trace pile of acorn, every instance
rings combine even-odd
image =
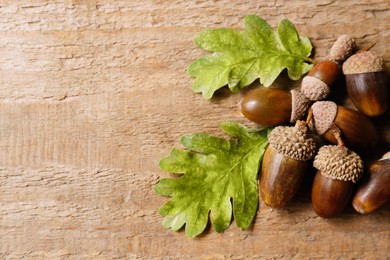
[[[375,149],[379,141],[378,132],[370,117],[378,117],[387,112],[389,100],[389,88],[383,68],[384,60],[372,51],[362,50],[355,53],[355,41],[346,35],[341,35],[330,49],[329,60],[318,62],[303,79],[300,90],[295,89],[290,91],[279,88],[258,88],[244,97],[240,105],[242,115],[254,122],[263,126],[276,126],[268,136],[269,144],[262,160],[260,183],[260,196],[264,203],[272,208],[283,208],[296,194],[311,163],[318,171],[314,178],[311,197],[313,209],[319,217],[330,218],[341,213],[352,199],[352,205],[359,213],[367,214],[383,206],[390,201],[390,151],[381,158],[365,168],[360,155],[349,148],[361,151]],[[342,71],[345,76],[346,89],[350,99],[359,111],[338,105],[331,101],[321,101],[328,97],[333,85]],[[295,126],[288,126],[287,123],[295,123]],[[366,177],[361,179],[364,172]]]

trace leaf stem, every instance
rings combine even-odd
[[[305,62],[307,62],[311,64],[316,64],[316,61],[313,59],[309,57],[307,57],[306,59],[305,57]]]

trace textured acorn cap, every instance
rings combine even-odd
[[[279,153],[296,160],[305,161],[309,160],[313,158],[316,152],[316,144],[313,138],[309,136],[308,132],[308,128],[306,124],[302,121],[297,121],[296,125],[292,127],[286,126],[281,126],[275,127],[268,137],[269,144],[273,148]]]
[[[319,135],[323,135],[327,130],[331,128],[333,124],[337,114],[338,108],[337,104],[331,101],[317,101],[311,106],[312,114],[312,119],[309,123],[309,127],[315,132]]]
[[[291,92],[292,102],[292,108],[290,122],[295,122],[299,119],[302,119],[306,114],[310,104],[310,100],[298,90],[293,90],[289,91]]]
[[[317,101],[326,98],[329,94],[331,90],[329,86],[318,78],[311,76],[305,76],[302,81],[301,86],[301,92],[309,99],[313,101]]]
[[[313,166],[321,172],[321,174],[329,178],[346,181],[351,181],[355,183],[359,180],[363,173],[363,162],[359,155],[343,146],[327,145],[320,148],[315,158],[314,159]]]
[[[353,54],[353,53],[355,49],[355,43],[354,39],[349,37],[349,36],[345,34],[338,37],[338,38],[331,48],[329,56],[330,60],[340,63],[344,61]]]
[[[378,72],[383,70],[383,68],[384,60],[375,53],[371,51],[363,51],[357,53],[353,55],[344,62],[343,67],[343,72],[345,75],[352,74],[364,73],[373,72]]]

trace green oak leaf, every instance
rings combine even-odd
[[[254,130],[235,122],[225,122],[220,124],[220,128],[234,138],[229,140],[201,133],[182,137],[181,142],[186,150],[175,148],[171,150],[170,155],[160,160],[160,168],[165,171],[182,175],[178,178],[169,178],[161,179],[154,189],[157,194],[172,197],[159,210],[160,215],[165,216],[163,227],[177,231],[185,225],[185,233],[190,237],[194,237],[202,233],[206,227],[210,216],[212,225],[217,232],[221,232],[229,227],[233,213],[237,226],[243,229],[248,228],[252,222],[258,207],[258,187],[257,178],[260,162],[267,144],[268,129]]]
[[[232,92],[236,92],[252,83],[255,79],[260,78],[260,83],[267,87],[271,85],[283,70],[286,68],[289,76],[292,80],[298,80],[313,67],[312,61],[309,57],[312,50],[312,46],[309,39],[305,36],[299,35],[295,27],[289,20],[285,19],[280,22],[276,31],[264,20],[257,16],[251,15],[245,17],[244,21],[245,25],[245,31],[239,31],[225,28],[221,29],[213,29],[200,32],[194,43],[200,48],[213,53],[210,55],[202,57],[193,62],[187,69],[187,73],[191,76],[196,78],[193,84],[193,91],[198,92],[202,92],[204,99],[210,99],[213,95],[215,91],[227,85]]]

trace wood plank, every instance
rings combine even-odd
[[[257,14],[274,26],[283,18],[291,19],[299,30],[310,38],[315,48],[315,60],[324,60],[334,40],[346,32],[355,38],[359,49],[376,42],[373,50],[385,58],[387,75],[390,71],[390,5],[388,0],[336,1],[329,0],[205,1],[162,0],[126,1],[20,0],[0,0],[0,259],[115,259],[387,259],[390,255],[390,206],[368,216],[360,216],[350,207],[338,218],[327,220],[317,217],[310,206],[310,174],[298,194],[286,210],[272,210],[261,203],[254,223],[248,231],[239,230],[234,223],[221,235],[208,227],[204,235],[194,239],[187,238],[184,233],[163,229],[157,210],[167,199],[154,194],[152,187],[163,177],[171,176],[159,170],[158,161],[173,147],[180,147],[179,136],[200,132],[224,136],[217,127],[221,121],[236,121],[255,127],[240,115],[237,104],[248,91],[257,87],[258,83],[237,94],[222,90],[210,101],[191,91],[193,79],[186,75],[186,67],[195,59],[206,53],[194,46],[193,39],[203,29],[224,27],[242,28],[242,18],[248,14]],[[385,147],[390,147],[389,115],[377,120]],[[276,81],[275,86],[299,87],[300,81],[294,82],[283,77]],[[352,107],[346,96],[336,98]],[[340,89],[345,87],[341,81]]]

